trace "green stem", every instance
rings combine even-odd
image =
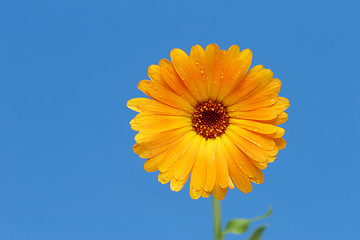
[[[212,202],[213,214],[214,232],[214,240],[223,240],[221,228],[221,210],[220,201],[215,198],[213,194],[212,197]]]

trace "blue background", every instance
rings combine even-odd
[[[355,239],[358,234],[360,206],[359,176],[359,68],[359,4],[354,1],[157,1],[13,1],[0,2],[0,239],[45,239],[212,239],[211,199],[191,200],[187,186],[179,193],[171,192],[169,186],[157,183],[157,174],[143,171],[143,161],[131,149],[135,132],[130,129],[129,122],[136,113],[126,108],[126,100],[144,95],[136,88],[138,80],[147,79],[147,67],[163,58],[169,58],[170,49],[180,48],[188,52],[195,43],[203,46],[215,42],[224,50],[234,44],[253,50],[253,65],[261,64],[270,69],[283,83],[281,95],[290,99],[289,120],[284,126],[289,147],[279,153],[278,159],[265,170],[265,183],[254,186],[253,192],[246,195],[237,190],[229,191],[223,203],[223,222],[236,217],[252,217],[264,214],[270,204],[273,208],[273,215],[260,223],[270,223],[263,239],[303,240],[308,239]],[[240,236],[230,235],[227,239],[245,239]]]

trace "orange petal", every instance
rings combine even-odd
[[[202,102],[207,101],[208,99],[207,87],[206,82],[206,75],[204,67],[204,50],[200,45],[196,45],[192,47],[189,60],[190,60],[190,66],[192,69],[193,80],[196,84],[199,91],[199,101]]]
[[[273,74],[271,70],[267,69],[263,69],[259,71],[258,72],[256,67],[253,68],[256,70],[251,71],[251,70],[247,73],[245,77],[228,95],[223,101],[223,105],[230,106],[239,102],[249,97],[256,88],[262,88],[267,85],[272,81]],[[257,67],[261,69],[263,67]]]
[[[173,147],[177,142],[177,141],[165,145],[154,148],[148,149],[142,145],[136,143],[133,147],[133,151],[137,154],[138,154],[140,158],[150,158],[155,157],[167,151]]]
[[[279,99],[277,103],[269,107],[256,109],[257,110],[239,112],[241,111],[239,111],[229,112],[229,116],[235,118],[245,119],[261,121],[267,121],[275,119],[278,116],[288,107],[289,103],[284,100],[282,99],[284,98],[279,97]]]
[[[127,107],[135,111],[140,112],[145,112],[163,115],[167,115],[172,116],[176,115],[185,116],[191,116],[191,114],[190,113],[170,106],[153,99],[143,98],[136,98],[129,100],[127,103]]]
[[[150,172],[154,172],[159,170],[159,166],[161,162],[162,162],[164,157],[166,157],[166,153],[161,154],[153,158],[150,158],[145,161],[144,167],[145,171]]]
[[[191,93],[184,83],[180,78],[171,62],[165,59],[161,59],[159,63],[161,74],[166,83],[180,96],[188,101],[193,107],[197,106],[198,102],[194,96]]]
[[[207,89],[208,95],[211,100],[216,100],[216,94],[215,90],[218,85],[219,87],[219,82],[214,75],[214,70],[217,65],[217,60],[220,49],[218,45],[214,44],[211,44],[206,47],[204,54],[205,54],[204,69],[206,75]]]
[[[208,139],[206,142],[206,157],[207,163],[206,176],[206,180],[204,185],[204,189],[206,192],[210,192],[213,190],[216,179],[216,168],[215,157],[214,140],[212,139]]]
[[[158,176],[158,181],[162,183],[163,184],[165,184],[172,180],[174,177],[174,168],[171,168],[169,171],[165,172],[160,172]]]
[[[174,178],[171,180],[170,187],[172,191],[178,192],[183,188],[189,177],[189,174],[185,179],[181,180],[178,180]]]
[[[191,125],[186,127],[180,128],[154,134],[146,134],[138,133],[135,137],[135,141],[140,144],[145,146],[148,149],[166,145],[176,140],[192,129]]]
[[[150,65],[148,69],[148,75],[152,81],[156,82],[162,85],[167,88],[167,89],[171,91],[171,89],[167,83],[165,81],[161,75],[160,71],[160,67],[157,65]]]
[[[225,197],[227,192],[227,188],[221,188],[217,182],[214,187],[213,193],[215,198],[219,200],[223,200]]]
[[[193,139],[185,153],[179,158],[176,164],[175,168],[174,177],[178,180],[180,181],[186,178],[189,174],[193,166],[200,147],[202,138],[200,135],[196,135]]]
[[[167,172],[176,162],[186,151],[192,142],[196,134],[194,131],[190,131],[187,133],[177,141],[177,144],[171,149],[169,151],[168,157],[160,164],[159,169],[162,172]]]
[[[286,146],[286,141],[282,138],[278,138],[274,139],[274,140],[276,144],[279,149],[280,150],[284,149]]]
[[[232,118],[229,120],[230,124],[234,124],[241,127],[253,132],[259,133],[261,134],[272,135],[272,134],[280,137],[283,135],[284,131],[282,128],[275,126],[271,124],[262,123],[255,121],[240,119]]]
[[[228,136],[235,145],[239,148],[248,156],[255,161],[262,162],[266,162],[269,156],[265,150],[255,145],[243,138],[237,135],[230,131],[226,131],[226,134],[223,134],[224,138]],[[230,145],[229,143],[229,147],[232,147],[231,143]]]
[[[202,194],[203,190],[200,190],[198,191],[190,187],[190,195],[192,199],[198,199]]]
[[[275,143],[272,138],[256,133],[249,131],[234,124],[230,124],[228,127],[228,130],[244,138],[250,142],[266,150],[271,150],[275,148]]]
[[[233,105],[228,107],[228,111],[241,111],[239,112],[254,110],[261,108],[268,107],[274,104],[278,101],[278,97],[279,98],[277,94],[271,94],[267,95],[256,95],[242,101]]]
[[[216,173],[218,184],[219,182],[220,187],[225,188],[228,186],[229,176],[227,162],[224,151],[225,151],[222,143],[220,138],[215,138],[214,143],[215,153]]]
[[[253,161],[253,164],[258,168],[262,170],[266,169],[267,165],[267,162],[259,162]]]
[[[233,139],[226,136],[230,134],[226,133],[221,136],[221,138],[223,142],[226,149],[233,160],[241,170],[243,172],[254,182],[257,183],[261,183],[264,181],[264,177],[262,173],[258,168],[254,166],[248,156],[243,153],[232,141]]]
[[[279,114],[276,118],[271,120],[265,121],[263,122],[275,125],[279,125],[285,123],[288,119],[288,114],[285,112],[283,112]]]
[[[192,113],[194,109],[189,103],[188,101],[176,94],[170,91],[160,84],[155,82],[152,82],[147,80],[143,80],[139,82],[138,86],[139,90],[143,91],[144,93],[150,97],[155,99],[165,104],[173,107],[187,112]]]
[[[185,85],[190,91],[195,98],[199,101],[201,101],[201,95],[194,80],[194,75],[192,71],[192,66],[191,68],[189,57],[183,50],[179,49],[173,49],[170,54],[171,59],[173,63],[175,69],[178,74]]]
[[[248,49],[246,49],[240,52],[238,59],[232,58],[230,58],[231,53],[229,51],[229,61],[228,65],[229,65],[226,73],[223,79],[221,89],[217,98],[218,102],[222,102],[228,95],[243,79],[246,74],[246,73],[250,67],[252,59],[252,52]]]
[[[184,128],[177,129],[155,134],[149,135],[141,134],[144,136],[148,136],[145,138],[143,138],[143,142],[136,143],[133,147],[134,152],[140,156],[138,157],[145,158],[154,157],[172,148],[176,144],[177,144],[181,137],[191,130],[191,127],[186,127]],[[137,136],[140,134],[140,132]]]
[[[232,45],[227,51],[228,53],[229,61],[234,61],[238,60],[238,59],[240,56],[240,48],[236,45]]]
[[[281,86],[281,81],[279,79],[275,78],[273,78],[271,82],[262,89],[260,89],[259,94],[265,95],[266,94],[278,94],[280,92]]]
[[[225,76],[229,66],[229,61],[227,53],[228,52],[224,50],[220,50],[217,55],[215,68],[214,66],[213,70],[212,75],[213,78],[211,82],[212,85],[210,87],[212,88],[211,93],[213,94],[209,96],[211,100],[216,100],[218,97],[221,87],[227,79]]]
[[[206,140],[207,139],[203,138],[200,145],[199,149],[191,174],[190,188],[195,189],[193,190],[199,191],[203,189],[206,177],[207,167],[207,163],[206,152],[207,148],[206,147]]]
[[[241,191],[245,193],[250,193],[252,190],[252,185],[249,179],[241,170],[234,161],[230,155],[226,150],[225,153],[225,154],[228,161],[229,171],[229,173],[231,178],[230,182],[232,180],[237,188]]]
[[[204,198],[208,198],[211,194],[211,192],[208,192],[204,190],[202,192],[202,197]]]
[[[153,134],[179,128],[185,127],[192,126],[191,118],[182,116],[173,116],[157,115],[145,113],[139,113],[135,118],[131,120],[130,124],[132,129],[141,133],[148,134]]]

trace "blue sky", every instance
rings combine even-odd
[[[235,217],[251,217],[264,214],[270,204],[273,208],[273,215],[261,223],[270,223],[263,239],[293,240],[316,239],[353,239],[358,235],[360,191],[358,176],[360,170],[359,155],[359,61],[358,3],[354,1],[157,1],[44,1],[14,1],[0,2],[0,233],[0,239],[14,240],[91,239],[181,239],[212,239],[211,199],[192,200],[189,196],[187,184],[181,193],[171,192],[169,186],[157,183],[157,174],[143,171],[143,161],[131,149],[135,132],[130,129],[129,122],[136,113],[126,108],[126,100],[144,95],[136,88],[138,80],[147,79],[147,67],[163,58],[169,59],[170,49],[180,48],[188,52],[194,44],[217,43],[223,50],[234,44],[253,50],[253,65],[262,64],[284,83],[280,95],[290,99],[289,120],[285,125],[288,147],[279,154],[277,160],[264,171],[265,183],[254,186],[253,192],[247,195],[235,190],[229,192],[222,204],[224,222]],[[244,238],[230,235],[227,240]]]

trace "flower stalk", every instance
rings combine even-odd
[[[221,205],[219,200],[215,198],[213,194],[212,195],[212,201],[213,215],[214,233],[214,240],[223,240],[221,222]]]

